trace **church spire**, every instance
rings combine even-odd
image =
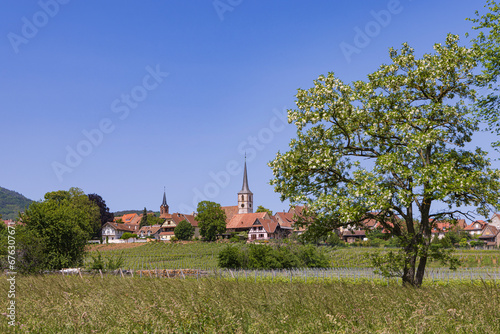
[[[245,158],[244,169],[243,184],[241,192],[250,192],[248,184],[247,172],[246,159],[246,155]]]
[[[168,206],[167,204],[166,195],[166,191],[164,186],[164,192],[162,206]]]
[[[253,194],[250,190],[248,185],[248,181],[246,161],[246,155],[245,157],[244,171],[243,180],[243,184],[242,189],[238,194],[238,212],[239,214],[246,213],[253,213]]]
[[[167,203],[166,196],[166,191],[164,186],[164,192],[162,205],[160,207],[160,217],[167,215],[169,212],[169,207]]]

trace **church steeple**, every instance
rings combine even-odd
[[[240,192],[238,192],[238,212],[239,214],[244,213],[253,213],[253,193],[249,190],[248,181],[246,161],[246,156],[245,158],[244,171],[242,188]]]
[[[169,207],[167,203],[166,196],[166,192],[164,187],[164,192],[162,205],[160,207],[160,216],[161,216],[165,215],[169,213]]]
[[[245,158],[244,170],[243,183],[242,190],[240,191],[244,192],[246,191],[248,192],[250,191],[248,186],[247,169],[246,163],[246,159]]]

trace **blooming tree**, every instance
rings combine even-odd
[[[362,225],[366,219],[375,219],[386,230],[400,239],[402,245],[400,274],[405,285],[421,286],[428,258],[439,255],[430,248],[432,221],[470,214],[459,210],[464,206],[474,206],[478,214],[485,215],[498,204],[498,192],[500,188],[500,172],[491,168],[486,152],[480,148],[470,149],[469,145],[480,121],[475,115],[471,104],[477,97],[473,85],[482,79],[476,72],[477,54],[474,50],[458,45],[458,36],[448,34],[445,45],[435,44],[433,53],[417,59],[412,48],[405,43],[400,50],[390,49],[391,62],[368,76],[368,80],[345,84],[332,73],[314,80],[314,87],[306,90],[299,89],[296,98],[297,109],[288,111],[288,120],[297,126],[297,138],[291,140],[289,152],[277,154],[276,159],[270,162],[275,178],[271,181],[282,200],[289,199],[293,204],[307,203],[310,214],[310,231],[326,233],[340,227],[354,228]],[[445,204],[436,207],[436,201]]]

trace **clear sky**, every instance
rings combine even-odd
[[[0,106],[2,137],[0,144],[2,163],[0,171],[0,186],[17,191],[34,200],[39,200],[49,191],[79,187],[86,193],[96,193],[102,196],[112,211],[145,208],[159,210],[165,186],[171,211],[189,212],[194,210],[197,202],[206,198],[224,206],[237,204],[236,194],[241,189],[245,151],[247,155],[249,185],[254,194],[254,206],[263,205],[274,211],[288,209],[268,183],[273,174],[267,164],[280,151],[287,150],[289,141],[295,134],[294,126],[283,123],[283,115],[287,108],[293,108],[297,88],[310,88],[318,75],[333,72],[346,82],[365,78],[381,64],[389,62],[388,49],[408,41],[418,54],[431,51],[434,43],[443,42],[447,33],[458,33],[466,44],[465,32],[470,31],[471,23],[464,20],[483,8],[484,1],[456,0],[310,1],[280,0],[190,0],[136,1],[53,0],[27,1],[3,0],[0,15]]]

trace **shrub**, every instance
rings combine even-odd
[[[294,246],[276,245],[276,246],[257,244],[251,244],[246,247],[240,248],[228,245],[219,253],[218,260],[219,266],[225,268],[263,269],[284,269],[304,267],[328,267],[329,263],[327,258],[323,252],[313,245],[303,246]]]
[[[307,267],[324,268],[329,267],[329,262],[327,258],[324,253],[320,251],[320,249],[311,245],[307,245],[299,248],[299,257],[304,263]]]
[[[101,269],[102,270],[113,270],[118,269],[123,266],[124,263],[123,252],[117,257],[111,257],[107,258],[107,261],[103,258],[101,253],[98,250],[96,256],[91,254],[92,263],[89,265],[90,269],[97,270]]]
[[[221,250],[218,256],[218,262],[220,267],[225,268],[241,268],[242,263],[241,262],[242,258],[240,250],[236,247],[234,246],[228,245],[223,249]]]
[[[120,238],[120,239],[127,240],[131,238],[136,238],[137,236],[137,234],[134,234],[129,232],[125,232]]]

